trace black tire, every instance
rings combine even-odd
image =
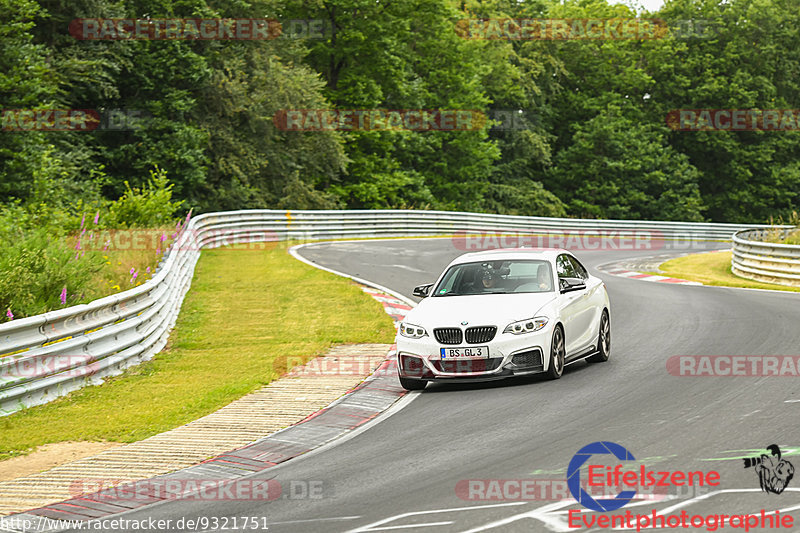
[[[550,359],[547,372],[548,379],[558,379],[562,376],[565,364],[565,347],[563,330],[558,325],[554,330],[551,344]]]
[[[427,383],[425,380],[413,379],[399,377],[400,383],[403,388],[409,391],[421,390],[425,389]]]
[[[605,309],[601,317],[598,339],[598,351],[586,360],[593,363],[607,361],[609,358],[611,346],[611,340],[610,321],[608,313]]]

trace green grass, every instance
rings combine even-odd
[[[45,405],[28,409],[0,419],[0,459],[28,453],[38,445],[66,441],[101,441],[134,442],[176,427],[210,413],[271,381],[286,372],[287,357],[308,359],[325,352],[331,345],[346,343],[393,342],[394,330],[391,319],[377,302],[348,280],[303,264],[280,248],[262,251],[237,251],[223,249],[203,251],[167,349],[151,361],[137,366],[97,387],[87,387]]]
[[[750,288],[780,290],[800,292],[800,288],[791,287],[748,280],[737,276],[731,272],[731,252],[715,252],[694,254],[670,260],[660,265],[659,269],[663,271],[662,275],[666,275],[691,281],[697,281],[707,285]]]

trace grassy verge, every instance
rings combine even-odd
[[[692,281],[697,281],[707,285],[737,287],[780,290],[800,292],[800,288],[791,287],[748,280],[734,275],[731,271],[731,251],[694,254],[670,260],[660,265],[659,269],[664,272],[659,274]]]
[[[286,357],[311,358],[340,343],[392,342],[394,335],[392,321],[378,302],[366,295],[352,282],[306,265],[294,259],[283,248],[261,251],[236,251],[223,249],[203,251],[168,347],[152,361],[140,365],[98,387],[87,387],[48,404],[26,410],[0,419],[0,460],[27,453],[38,445],[66,441],[101,441],[134,442],[181,425],[207,414],[256,389],[285,373]]]
[[[147,281],[155,275],[157,266],[164,252],[174,241],[171,235],[175,230],[166,226],[149,229],[118,230],[113,234],[118,235],[126,233],[132,236],[141,235],[149,236],[163,234],[166,240],[158,247],[154,244],[158,239],[149,239],[144,246],[132,246],[124,248],[116,248],[113,243],[107,250],[102,250],[104,263],[103,269],[94,275],[90,286],[94,289],[88,296],[88,301],[133,288]],[[102,232],[98,232],[98,240],[103,240]],[[95,247],[100,250],[99,244]]]

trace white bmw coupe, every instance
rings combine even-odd
[[[406,390],[423,390],[428,381],[481,381],[543,372],[553,379],[560,378],[566,365],[582,360],[600,362],[608,360],[611,340],[609,299],[602,280],[588,274],[586,269],[570,252],[560,249],[500,249],[464,254],[450,263],[436,282],[416,287],[413,294],[424,298],[417,307],[411,310],[400,325],[396,339],[399,379]]]

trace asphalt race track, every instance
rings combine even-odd
[[[237,501],[200,502],[170,501],[124,514],[124,518],[263,517],[270,532],[333,531],[568,531],[567,510],[583,509],[582,517],[598,516],[574,503],[554,501],[470,501],[460,498],[455,489],[473,479],[564,479],[570,458],[582,447],[594,441],[612,441],[625,447],[650,470],[719,471],[722,485],[693,492],[669,488],[670,499],[632,503],[620,510],[738,514],[780,509],[800,522],[800,472],[781,495],[763,493],[753,469],[744,470],[740,456],[761,454],[767,445],[778,443],[787,459],[800,468],[800,377],[681,377],[668,374],[665,361],[675,355],[800,355],[800,294],[650,283],[606,275],[595,268],[610,261],[654,254],[649,250],[574,251],[587,267],[606,282],[612,305],[612,353],[608,363],[571,365],[560,380],[548,381],[538,377],[480,384],[435,384],[400,401],[402,407],[361,433],[256,475],[279,480],[285,488],[314,482],[323,487],[317,498],[304,497],[302,492],[271,502]],[[375,282],[410,296],[413,286],[434,280],[448,262],[461,253],[448,238],[330,243],[305,247],[300,254],[319,264]],[[723,243],[706,243],[708,249],[728,247]]]

